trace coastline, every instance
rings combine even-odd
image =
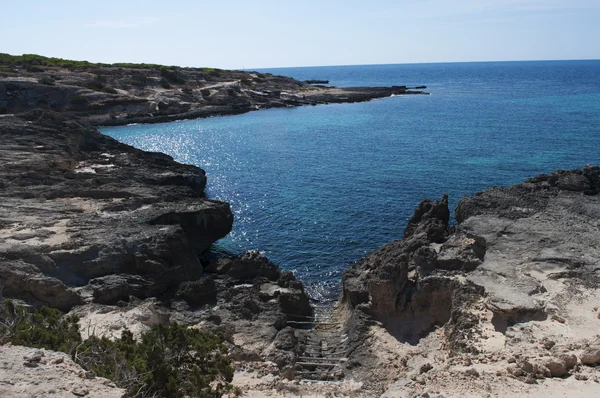
[[[276,391],[304,394],[342,393],[353,396],[476,396],[480,394],[545,396],[557,391],[570,391],[584,396],[600,392],[594,366],[600,362],[600,342],[597,337],[599,291],[596,267],[600,254],[594,245],[600,238],[596,223],[599,212],[600,170],[597,166],[536,176],[508,188],[491,188],[460,200],[456,210],[457,227],[449,224],[448,197],[420,202],[401,240],[393,242],[352,265],[344,275],[343,294],[335,311],[324,315],[312,307],[300,281],[253,251],[233,259],[199,260],[199,254],[230,230],[233,218],[228,204],[204,198],[206,180],[203,169],[175,162],[167,155],[137,150],[101,134],[90,124],[99,121],[89,109],[57,111],[25,109],[21,114],[0,117],[2,170],[0,177],[3,200],[0,209],[0,269],[5,295],[28,305],[47,304],[79,315],[88,328],[93,324],[100,334],[113,337],[124,328],[136,327],[139,333],[152,324],[175,320],[202,330],[226,334],[230,358],[235,360],[245,390],[259,394]],[[378,98],[383,91],[317,91],[302,98],[289,99],[299,105]],[[135,115],[137,105],[148,106],[149,97],[130,102],[116,122],[176,117],[180,120],[181,102],[166,103],[159,116]],[[207,97],[227,93],[223,105],[215,105],[209,112],[246,112],[252,109],[232,105],[237,87],[223,86]],[[39,101],[39,89],[49,100],[55,93],[40,83],[26,84],[25,97]],[[67,91],[56,103],[72,107],[71,88],[56,83],[51,90]],[[103,118],[109,109],[101,96],[85,91]],[[289,106],[279,95],[264,102],[263,106]],[[318,384],[323,380],[330,380],[335,389],[328,391]],[[337,361],[331,366],[322,365],[327,359]]]
[[[116,126],[137,123],[159,123],[180,120],[240,114],[260,109],[339,103],[361,102],[398,95],[425,95],[424,86],[412,88],[404,86],[339,88],[310,84],[287,77],[251,72],[164,67],[129,67],[93,66],[70,68],[55,66],[30,67],[18,66],[4,66],[0,74],[0,113],[16,114],[37,108],[57,112],[86,121],[96,126]]]

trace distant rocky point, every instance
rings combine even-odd
[[[330,103],[359,102],[393,95],[414,94],[426,94],[421,91],[395,87],[351,88],[316,87],[309,83],[282,76],[266,73],[223,70],[211,68],[184,68],[169,66],[142,64],[96,64],[83,61],[71,61],[34,55],[14,56],[0,53],[0,114],[10,114],[23,112],[36,108],[58,112],[87,121],[97,126],[120,125],[135,123],[153,123],[213,116],[238,114],[258,109]]]
[[[315,79],[317,80],[305,80],[304,83],[313,85],[314,84],[329,84],[329,80],[321,80]]]

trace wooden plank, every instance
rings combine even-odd
[[[314,322],[302,321],[298,321],[288,320],[287,323],[302,324],[319,326],[324,325],[326,326],[331,325],[339,325],[339,323],[335,322]]]
[[[296,365],[309,366],[324,366],[331,367],[336,366],[340,364],[339,362],[333,363],[312,362],[296,362]]]
[[[294,318],[312,319],[316,318],[313,316],[307,316],[297,315],[289,314],[285,313],[286,316]]]

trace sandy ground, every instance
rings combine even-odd
[[[247,397],[428,397],[589,397],[600,396],[600,367],[583,365],[580,361],[562,377],[551,377],[538,372],[536,377],[528,377],[526,373],[520,374],[519,370],[530,364],[541,369],[553,360],[566,357],[578,359],[587,347],[600,347],[599,335],[600,327],[600,290],[580,289],[569,297],[569,302],[560,312],[566,316],[549,317],[545,320],[524,322],[509,326],[504,333],[495,330],[490,312],[483,302],[473,310],[480,320],[480,336],[477,341],[478,354],[451,355],[446,348],[444,327],[439,328],[423,338],[415,345],[400,342],[381,326],[371,326],[360,353],[365,360],[358,369],[348,373],[345,379],[335,382],[290,381],[278,375],[274,364],[261,362],[240,364],[234,378],[234,384],[241,387]]]
[[[47,397],[63,398],[84,397],[96,397],[101,398],[122,397],[125,391],[116,387],[111,381],[99,377],[90,378],[82,368],[69,359],[67,354],[7,344],[0,347],[0,397],[4,398]]]

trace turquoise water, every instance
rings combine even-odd
[[[561,168],[577,168],[589,163],[600,164],[600,61],[552,61],[548,62],[519,62],[352,66],[261,70],[302,79],[327,79],[336,86],[416,85],[425,84],[433,95],[394,97],[356,104],[342,104],[257,111],[242,115],[151,125],[140,125],[106,128],[101,131],[138,148],[168,153],[179,161],[197,165],[208,171],[208,196],[230,202],[236,217],[233,233],[217,243],[217,248],[237,253],[258,248],[283,268],[295,271],[315,297],[334,297],[339,290],[340,275],[351,263],[387,242],[400,238],[416,204],[423,197],[439,198],[444,193],[449,193],[452,206],[463,196],[493,186],[503,186],[519,182],[527,177]]]

